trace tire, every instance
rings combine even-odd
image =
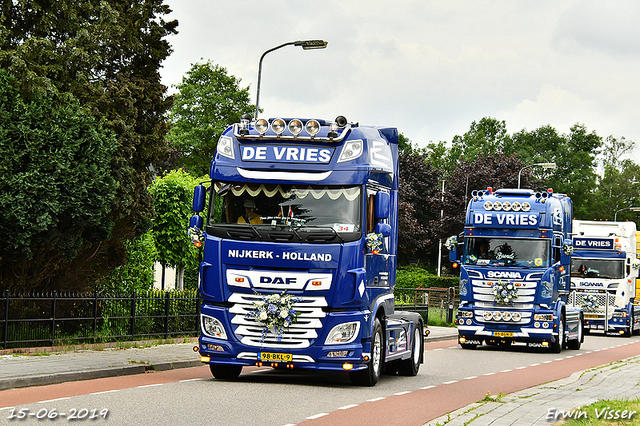
[[[578,326],[578,335],[576,340],[571,340],[567,342],[567,348],[574,350],[579,350],[584,339],[584,332],[583,321],[581,317],[580,318]]]
[[[382,369],[385,346],[384,337],[382,327],[378,318],[374,319],[373,331],[371,341],[371,359],[368,364],[366,369],[357,371],[350,372],[350,379],[352,384],[360,386],[374,386],[378,381],[380,377]]]
[[[415,376],[418,374],[422,357],[424,340],[423,339],[423,327],[421,323],[417,323],[414,329],[412,343],[411,356],[408,360],[403,360],[398,363],[398,374],[404,376]]]
[[[242,371],[243,366],[239,365],[230,365],[210,364],[209,366],[212,374],[216,379],[221,380],[234,380],[238,378]]]
[[[559,319],[558,330],[558,335],[556,341],[551,343],[550,348],[551,352],[556,353],[561,353],[564,346],[565,334],[564,316],[562,314]]]
[[[634,322],[633,309],[631,312],[629,327],[624,333],[623,336],[629,338],[633,335],[633,326]]]

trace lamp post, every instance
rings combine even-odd
[[[322,49],[326,48],[328,42],[323,40],[300,40],[298,41],[288,42],[275,47],[268,50],[264,52],[260,58],[259,65],[258,75],[257,90],[256,100],[255,119],[257,119],[259,111],[259,101],[261,81],[261,77],[262,63],[265,56],[269,53],[273,51],[289,45],[300,46],[303,50]]]
[[[518,189],[520,189],[521,177],[521,175],[522,171],[528,168],[532,167],[537,166],[541,167],[545,169],[555,169],[556,167],[556,163],[536,163],[524,167],[519,171],[518,178]]]
[[[625,208],[622,208],[615,212],[614,218],[614,222],[618,221],[617,220],[617,214],[622,211],[627,210],[633,211],[636,212],[640,212],[640,207],[629,207]]]
[[[442,249],[442,238],[440,238],[439,241],[438,253],[437,272],[437,276],[441,276],[441,271]],[[444,196],[445,182],[446,182],[443,178],[442,182],[441,201],[443,204],[444,200]],[[441,207],[440,216],[441,222],[443,219],[443,210]]]

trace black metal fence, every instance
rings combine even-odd
[[[199,332],[199,299],[196,291],[152,291],[122,295],[114,295],[97,293],[79,293],[15,294],[5,291],[0,299],[0,349],[136,340],[143,338],[166,338],[184,336],[197,336]],[[447,323],[451,322],[452,306],[457,307],[459,297],[455,288],[396,288],[395,292],[397,309],[422,313],[426,323],[429,310],[440,312],[440,318],[447,317]]]
[[[142,338],[167,338],[181,336],[196,336],[199,331],[199,307],[197,291],[152,291],[122,295],[114,295],[95,293],[45,293],[15,294],[5,291],[0,300],[0,343],[2,349],[28,347],[134,340]]]
[[[407,288],[395,287],[395,301],[397,309],[412,311],[429,313],[438,315],[447,324],[453,323],[454,318],[454,313],[459,303],[459,289],[455,287],[447,288],[438,288],[434,287],[428,288]]]

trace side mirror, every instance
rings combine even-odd
[[[205,187],[202,185],[198,185],[194,188],[193,205],[192,210],[195,212],[201,212],[204,210],[205,194]]]
[[[561,251],[561,255],[560,260],[561,264],[570,264],[571,260],[571,256],[574,250],[574,247],[571,239],[565,239],[562,246]]]
[[[387,237],[391,235],[391,227],[389,224],[383,223],[377,223],[375,227],[375,233],[380,234],[381,234],[385,237]]]
[[[201,216],[197,215],[193,215],[190,219],[189,224],[189,228],[193,228],[202,229],[203,220]]]
[[[389,193],[383,192],[377,192],[375,199],[375,215],[377,219],[384,219],[389,217],[390,209],[390,197]]]

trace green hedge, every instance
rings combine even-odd
[[[396,283],[396,287],[405,288],[423,288],[436,287],[445,288],[458,286],[459,277],[455,276],[438,276],[422,268],[414,266],[402,266],[397,269]]]

